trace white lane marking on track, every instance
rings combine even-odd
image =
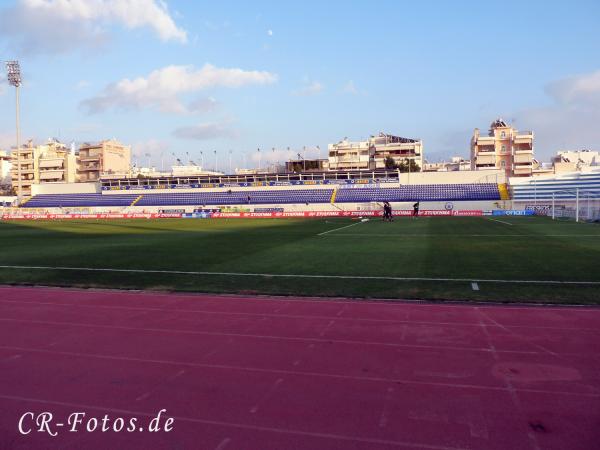
[[[387,425],[388,419],[387,415],[388,411],[388,408],[390,404],[392,395],[394,391],[394,387],[388,387],[387,390],[384,400],[382,411],[379,422],[379,427],[383,428]]]
[[[214,449],[217,450],[222,450],[228,445],[231,440],[230,438],[226,438]]]
[[[79,297],[76,302],[59,303],[53,302],[23,301],[1,299],[0,303],[15,303],[21,305],[48,305],[71,308],[76,307],[81,308],[127,310],[148,309],[154,311],[170,311],[166,308],[113,306],[90,304],[86,305],[79,303],[87,297]],[[184,309],[185,314],[204,314],[258,317],[267,316],[277,318],[308,319],[333,319],[329,316],[293,314],[274,314],[239,312],[218,311],[191,309]],[[394,323],[420,325],[436,325],[469,326],[479,327],[479,323],[457,322],[420,321],[412,320],[407,316],[405,320],[358,317],[343,317],[338,313],[339,320],[382,323]],[[597,332],[599,328],[572,327],[525,325],[512,324],[514,325],[503,325],[503,327],[514,328],[542,329],[553,330],[568,330],[586,332]],[[403,303],[391,301],[370,302],[361,300],[360,302],[366,305],[374,305],[392,307],[405,305]],[[543,307],[534,305],[528,307],[517,307],[503,304],[502,309],[519,310],[530,310]],[[453,308],[457,305],[444,305],[421,303],[417,306],[423,308],[433,306],[441,308]],[[599,309],[590,309],[582,308],[576,305],[568,305],[569,308],[577,308],[578,312],[598,313]],[[543,305],[544,311],[565,311],[567,307],[553,308]],[[302,303],[322,303],[325,301],[307,300],[293,300]],[[351,303],[333,300],[332,301],[347,306],[356,302]],[[261,297],[259,301],[280,301]],[[60,341],[52,343],[57,345]]]
[[[168,383],[174,380],[179,377],[185,373],[185,370],[181,370],[174,375],[166,379],[165,382],[162,382],[146,392],[136,398],[135,401],[140,401],[145,399],[149,397],[157,388],[161,386],[165,383]]]
[[[472,282],[473,278],[445,278],[423,277],[368,276],[352,275],[330,275],[308,274],[279,274],[257,273],[222,272],[188,271],[160,270],[156,269],[127,269],[76,267],[46,266],[30,266],[0,265],[0,268],[31,269],[48,270],[79,271],[104,272],[145,273],[192,275],[221,276],[259,277],[272,278],[331,279],[387,280],[394,281],[435,281],[458,282]],[[526,284],[577,285],[600,285],[600,281],[570,281],[548,280],[520,280],[488,279],[476,278],[480,282]]]
[[[471,384],[428,381],[409,379],[403,379],[375,377],[304,371],[297,371],[281,369],[274,369],[218,364],[209,364],[177,361],[148,359],[87,353],[54,351],[30,348],[18,348],[18,351],[95,359],[135,362],[163,365],[173,365],[200,368],[232,370],[263,373],[299,376],[307,376],[336,379],[394,383],[399,384],[449,387],[480,390],[499,391],[506,391],[504,387]],[[522,387],[518,391],[537,393],[574,396],[594,398],[600,398],[600,393],[570,391],[554,391]],[[1,345],[0,348],[10,348]],[[504,351],[496,350],[498,354]],[[490,352],[489,347],[485,350]]]
[[[264,397],[259,400],[250,410],[250,413],[255,414],[258,410],[261,404],[262,404],[274,395],[276,391],[279,386],[283,381],[283,378],[278,378],[275,382],[271,387]]]
[[[424,349],[484,352],[489,352],[489,349],[482,347],[462,347],[443,345],[405,344],[399,344],[395,342],[375,341],[346,340],[342,339],[330,339],[307,337],[290,337],[271,335],[249,334],[237,334],[217,332],[186,330],[182,330],[166,328],[147,328],[116,326],[85,323],[59,322],[45,321],[35,321],[19,319],[12,319],[0,318],[1,322],[9,322],[50,325],[79,327],[86,328],[116,329],[121,330],[179,334],[192,335],[225,336],[233,336],[242,338],[257,339],[264,339],[278,341],[332,343],[355,345],[361,345],[406,348],[415,348]],[[540,354],[539,352],[515,350],[501,350],[501,352],[509,354],[516,354],[531,355]],[[21,348],[0,345],[0,348],[5,348],[14,350],[18,350]],[[583,356],[580,354],[562,353],[568,356]],[[307,348],[315,348],[315,343],[310,343]]]

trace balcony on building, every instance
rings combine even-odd
[[[63,169],[64,167],[64,159],[62,158],[46,158],[44,159],[40,159],[39,162],[39,168],[42,169],[54,169],[52,168]]]
[[[532,152],[515,151],[515,153],[513,159],[514,163],[526,163],[531,164],[532,162],[533,157]]]
[[[77,172],[97,171],[101,170],[100,169],[100,165],[98,164],[90,164],[88,165],[82,165],[77,168]]]

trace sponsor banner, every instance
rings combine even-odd
[[[458,216],[481,216],[485,213],[481,210],[455,210],[457,211],[453,211],[453,215]]]
[[[158,213],[175,214],[182,214],[186,212],[185,209],[162,209],[158,211],[160,212]]]
[[[535,215],[534,211],[530,210],[493,210],[491,215],[498,216],[524,216]]]
[[[166,213],[129,213],[125,214],[115,213],[100,213],[98,214],[10,214],[1,216],[1,219],[6,220],[45,220],[78,219],[136,219],[175,218],[181,218],[182,214]]]
[[[219,212],[222,210],[219,208],[194,208],[193,213],[208,213]]]
[[[254,212],[262,213],[267,212],[284,212],[284,208],[272,207],[274,208],[254,208]]]
[[[300,211],[296,212],[275,212],[271,213],[265,212],[261,213],[257,212],[222,212],[213,214],[212,218],[266,218],[289,217],[378,217],[382,216],[382,211]],[[442,210],[423,210],[419,212],[419,216],[453,216],[452,211]],[[392,212],[394,216],[412,216],[413,210],[397,210]],[[481,211],[458,211],[453,215],[481,215]]]
[[[176,213],[172,212],[152,213],[129,213],[125,214],[117,213],[83,214],[4,214],[0,219],[7,220],[48,220],[89,219],[147,219],[170,218],[290,218],[297,217],[301,218],[336,217],[382,217],[382,211],[294,211],[290,212],[280,211],[268,211],[260,212],[238,211],[198,210],[193,213]],[[419,216],[480,216],[485,213],[480,210],[458,210],[454,211],[444,210],[423,210],[419,212]],[[397,210],[392,212],[394,216],[412,216],[413,210]]]
[[[208,211],[204,211],[200,212],[188,213],[182,215],[181,217],[183,218],[202,219],[207,219],[211,218],[213,213]]]

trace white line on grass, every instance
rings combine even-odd
[[[457,282],[467,282],[471,283],[474,279],[479,282],[500,283],[570,285],[600,285],[600,281],[570,281],[548,280],[515,280],[472,278],[444,278],[422,277],[367,276],[353,275],[330,275],[308,274],[280,274],[258,273],[220,272],[196,271],[163,270],[155,269],[129,269],[107,268],[73,267],[48,266],[0,265],[0,269],[25,269],[48,270],[77,271],[104,272],[129,273],[149,273],[183,275],[220,276],[256,277],[273,278],[295,278],[318,279],[341,279],[380,280],[403,281],[434,281]]]
[[[418,237],[450,237],[454,238],[465,237],[595,237],[600,238],[600,234],[413,234],[399,234],[377,233],[342,233],[330,235],[339,237],[350,236],[354,237],[358,236],[365,237],[411,237],[409,238]]]
[[[363,222],[357,222],[355,223],[341,227],[330,230],[318,234],[316,235],[321,236],[332,232],[350,227],[351,227],[359,224]]]
[[[493,221],[501,223],[508,225],[513,226],[513,224],[508,222],[496,219],[491,218],[487,218],[487,220]]]

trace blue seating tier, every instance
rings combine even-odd
[[[189,192],[169,192],[144,194],[135,206],[148,206],[207,205],[212,206],[254,204],[296,204],[329,203],[334,189],[289,189],[281,190],[266,189],[249,191]],[[341,188],[337,191],[335,202],[342,203],[422,201],[459,201],[500,200],[498,185],[493,183],[477,183],[479,184],[407,185],[389,188],[364,187],[348,188]],[[64,207],[129,206],[140,195],[136,194],[63,194],[61,195],[39,195],[34,197],[25,204],[24,208]]]

